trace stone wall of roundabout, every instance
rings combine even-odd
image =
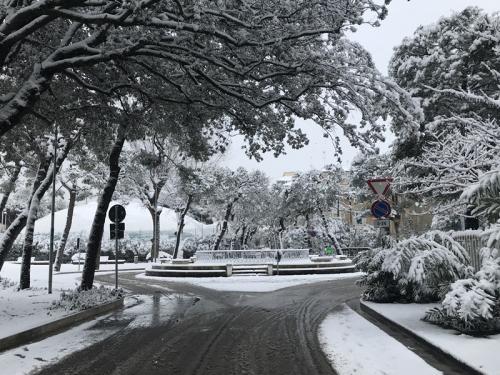
[[[351,260],[344,255],[332,256],[321,256],[309,255],[309,249],[287,249],[279,250],[281,254],[280,262],[277,261],[278,250],[271,250],[228,250],[198,251],[195,257],[188,259],[181,259],[167,260],[160,263],[153,263],[146,271],[146,275],[150,276],[179,277],[212,277],[216,276],[229,277],[235,275],[291,275],[314,274],[325,274],[355,272],[355,266]]]

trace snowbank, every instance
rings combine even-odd
[[[145,231],[145,232],[152,231],[152,220],[148,211],[139,200],[133,200],[129,204],[124,205],[127,212],[124,222],[126,231],[132,232]],[[73,222],[71,230],[72,233],[88,233],[91,227],[94,216],[97,206],[97,200],[94,198],[84,202],[78,202],[74,210]],[[177,228],[177,215],[172,209],[163,208],[160,218],[160,226],[162,231],[175,232]],[[214,225],[205,225],[186,215],[185,222],[184,233],[201,235],[202,229],[205,234],[214,232]],[[35,226],[35,233],[50,233],[50,214],[37,220]],[[55,232],[59,233],[63,232],[66,220],[67,209],[55,212]],[[109,238],[109,220],[106,216],[105,233],[104,238]],[[110,207],[115,204],[119,204],[121,202],[111,202]]]
[[[64,290],[74,289],[78,286],[81,273],[53,274],[53,293],[49,295],[47,290],[48,284],[48,266],[37,266],[31,268],[31,288],[20,291],[17,290],[17,282],[19,279],[20,269],[20,265],[6,262],[0,272],[1,279],[8,279],[15,283],[15,285],[9,285],[8,283],[0,284],[0,337],[5,337],[40,325],[45,324],[74,312],[64,308],[63,304],[57,303],[61,308],[57,308],[56,302],[59,301]],[[63,270],[70,271],[69,266],[76,271],[78,265],[63,265]],[[100,300],[94,300],[88,303],[98,303]]]
[[[327,316],[320,326],[319,333],[319,340],[323,349],[336,372],[340,375],[379,375],[426,375],[441,374],[437,370],[429,365],[422,359],[399,342],[343,304],[343,309]]]
[[[440,349],[481,372],[491,375],[500,375],[500,360],[498,356],[498,351],[500,347],[500,334],[491,336],[486,338],[482,338],[465,335],[453,330],[444,329],[432,324],[421,321],[426,311],[438,305],[436,304],[386,304],[367,302],[362,302],[366,305],[388,319],[408,329],[430,343],[440,348]]]

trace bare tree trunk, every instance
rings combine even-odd
[[[192,195],[188,195],[188,199],[184,208],[180,216],[177,228],[176,242],[174,250],[173,258],[175,259],[177,258],[180,242],[182,232],[185,224],[184,220],[192,202],[193,197]]]
[[[322,209],[318,207],[323,225],[324,228],[328,237],[335,247],[337,252],[342,255],[342,251],[340,245],[337,240],[335,236],[330,233],[328,222],[324,213]]]
[[[26,289],[30,287],[30,271],[31,259],[33,248],[33,238],[35,223],[40,205],[41,200],[48,189],[51,186],[52,180],[65,159],[71,147],[71,142],[67,142],[62,151],[57,157],[56,162],[56,166],[52,165],[48,171],[45,177],[33,196],[29,205],[29,211],[26,222],[26,230],[23,248],[22,261],[20,279],[20,289]]]
[[[244,246],[247,246],[250,239],[254,236],[257,231],[257,228],[253,228],[253,229],[247,231],[247,235],[245,237],[244,242]]]
[[[151,260],[158,257],[160,253],[156,254],[156,250],[157,251],[159,252],[160,238],[160,218],[161,212],[156,211],[156,215],[154,206],[152,206],[147,208],[151,216],[153,223],[153,237],[151,251]]]
[[[117,137],[109,156],[109,175],[104,189],[99,199],[97,207],[88,240],[84,268],[82,274],[82,279],[80,288],[84,290],[92,289],[97,260],[104,230],[104,226],[108,207],[110,203],[118,181],[120,169],[119,162],[120,155],[125,141],[126,124],[122,123],[119,128]]]
[[[214,250],[219,250],[220,245],[223,238],[227,230],[228,226],[228,221],[231,215],[234,202],[238,199],[235,199],[234,201],[230,203],[226,206],[226,210],[222,226],[221,231],[218,236],[214,245]]]
[[[46,176],[49,160],[44,160],[40,162],[36,176],[32,186],[31,193],[25,209],[20,213],[7,229],[2,238],[0,244],[0,271],[2,268],[5,260],[15,241],[25,226],[27,221],[31,201],[41,183]]]
[[[22,164],[21,162],[17,162],[13,171],[7,184],[0,200],[0,215],[2,214],[5,209],[7,203],[10,195],[14,190],[15,186],[15,184],[19,176],[20,172],[22,168]]]
[[[308,247],[311,252],[312,250],[312,245],[311,236],[309,232],[310,230],[310,222],[309,215],[307,214],[305,215],[306,225],[306,238]]]
[[[56,254],[54,267],[55,271],[60,271],[61,267],[62,259],[65,248],[69,234],[71,229],[74,209],[76,201],[76,195],[77,197],[76,189],[67,187],[69,194],[69,201],[67,213],[66,222],[63,234]]]
[[[243,224],[242,231],[240,238],[240,248],[243,249],[245,244],[245,237],[247,233],[246,232],[246,226],[244,225]]]

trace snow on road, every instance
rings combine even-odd
[[[200,277],[196,278],[190,277],[167,277],[147,276],[143,273],[135,276],[140,279],[145,279],[161,281],[187,283],[198,286],[221,291],[258,292],[269,292],[284,288],[303,284],[307,284],[325,281],[331,281],[352,278],[358,278],[363,274],[359,272],[353,273],[331,274],[307,275],[291,275],[269,276],[262,276],[258,275],[252,276],[211,277]]]
[[[425,314],[425,312],[439,304],[386,304],[367,302],[362,302],[377,312],[389,319],[405,327],[432,344],[436,346],[463,362],[483,373],[490,375],[500,375],[500,358],[498,354],[500,349],[500,334],[490,336],[485,338],[469,336],[456,331],[442,328],[422,321],[421,319]]]
[[[339,375],[383,375],[432,375],[441,373],[431,366],[402,344],[362,317],[344,304],[342,310],[338,311],[327,316],[320,326],[319,333],[319,339],[322,347],[333,367]]]

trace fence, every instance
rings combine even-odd
[[[196,260],[200,262],[226,264],[274,264],[276,261],[277,250],[214,250],[210,251],[196,251]],[[309,249],[283,249],[282,252],[281,262],[286,263],[301,263],[309,260]]]
[[[366,251],[372,249],[369,247],[348,247],[346,248],[342,248],[341,250],[343,255],[345,255],[351,258],[356,256],[359,252]]]
[[[452,232],[451,236],[458,242],[466,249],[468,253],[470,258],[471,264],[475,271],[479,270],[481,266],[480,249],[486,246],[487,238],[484,231],[476,230],[469,230],[465,231]]]

